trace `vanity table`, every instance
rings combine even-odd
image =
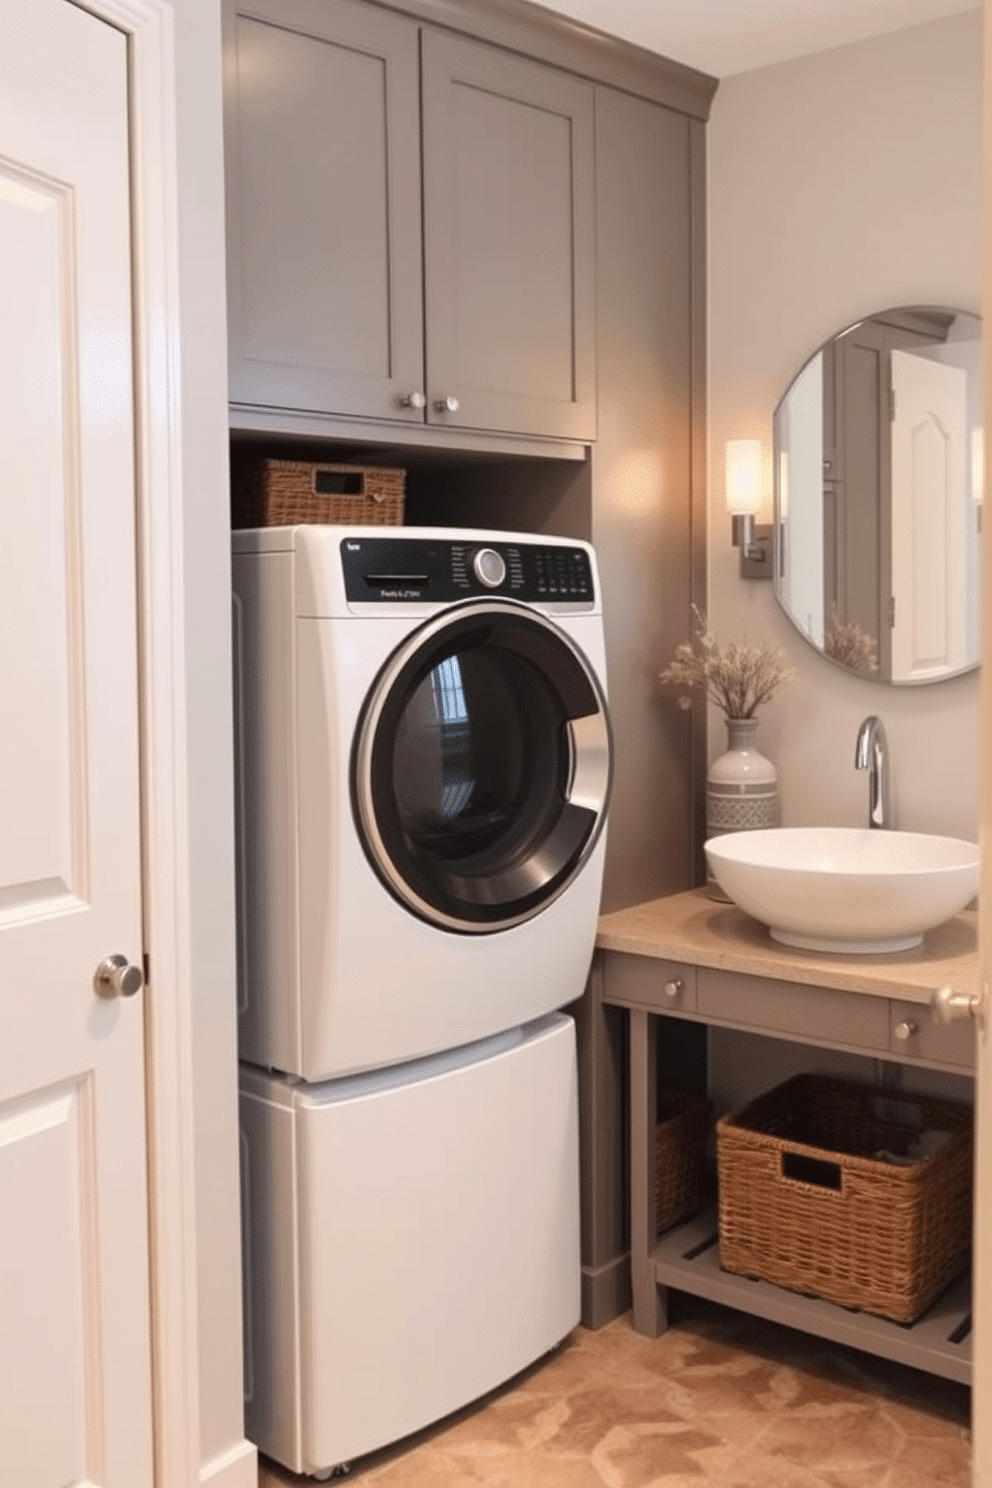
[[[926,935],[923,946],[897,954],[848,956],[794,950],[771,939],[766,928],[731,904],[719,903],[698,889],[610,913],[600,918],[597,945],[599,994],[604,1004],[624,1009],[629,1021],[631,1272],[635,1331],[654,1338],[667,1326],[667,1290],[683,1291],[952,1379],[971,1383],[970,1276],[951,1286],[918,1322],[908,1327],[722,1271],[719,1266],[716,1215],[712,1205],[697,1217],[658,1236],[655,1193],[655,1119],[658,1083],[658,1019],[678,1019],[963,1075],[975,1071],[975,1028],[971,1019],[940,1026],[931,1016],[930,997],[946,984],[967,995],[978,992],[977,915],[967,910]]]

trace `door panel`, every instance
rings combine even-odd
[[[86,1459],[91,1416],[99,1417],[98,1372],[90,1368],[92,1352],[99,1342],[87,1298],[99,1285],[90,1222],[94,1197],[89,1080],[84,1079],[5,1104],[0,1111],[0,1192],[5,1216],[17,1216],[0,1227],[0,1273],[7,1279],[0,1361],[3,1395],[1,1413],[4,1457],[24,1466],[17,1481],[49,1485],[77,1482]]]
[[[892,592],[893,596],[892,677],[895,682],[934,679],[962,670],[966,662],[968,576],[966,516],[972,510],[967,491],[967,379],[963,369],[894,349],[891,354],[891,373],[895,410],[892,426],[892,483],[905,498],[892,503]]]
[[[225,13],[227,59],[226,152],[228,212],[230,395],[233,402],[423,422],[423,413],[402,400],[423,387],[418,52],[416,24],[365,5],[284,0],[272,19],[244,15],[230,2]]]
[[[98,997],[94,969],[111,952],[142,964],[138,772],[133,419],[132,415],[127,41],[122,34],[63,0],[5,0],[0,69],[0,619],[0,822],[0,1277],[0,1471],[21,1488],[54,1488],[74,1483],[140,1488],[152,1481],[142,1000]]]
[[[0,293],[4,398],[0,412],[0,433],[7,471],[3,542],[0,546],[0,597],[5,623],[0,640],[5,713],[19,722],[16,730],[4,730],[0,798],[0,923],[28,913],[51,913],[87,898],[85,770],[82,748],[81,594],[79,569],[69,561],[79,527],[79,486],[71,446],[79,422],[68,372],[75,360],[73,323],[65,311],[65,293],[76,278],[71,194],[59,183],[0,162],[0,230],[4,267]]]
[[[594,202],[593,88],[579,79],[470,41],[425,29],[423,40],[424,213],[428,418],[443,424],[590,439],[595,433],[593,324]],[[459,402],[456,410],[437,409],[449,395]]]

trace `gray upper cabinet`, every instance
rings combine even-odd
[[[278,0],[267,16],[259,7],[225,4],[225,106],[230,400],[235,404],[422,422],[423,413],[403,400],[423,392],[423,348],[418,55],[417,24],[390,12],[342,1]]]
[[[581,440],[595,434],[593,87],[567,73],[353,0],[225,0],[225,115],[229,274],[230,398],[236,406]]]
[[[594,89],[584,81],[482,44],[429,29],[422,36],[426,339],[429,415],[442,423],[590,440],[595,434],[594,266]],[[449,397],[459,406],[449,412]]]

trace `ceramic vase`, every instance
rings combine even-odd
[[[706,826],[707,838],[730,832],[780,826],[780,810],[777,771],[773,763],[755,747],[758,719],[727,719],[728,749],[712,762],[707,775]],[[708,872],[707,887],[712,897],[724,900],[728,898]]]

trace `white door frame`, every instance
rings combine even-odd
[[[193,1023],[186,755],[180,383],[179,350],[180,330],[173,12],[166,0],[84,0],[86,8],[127,35],[131,94],[132,208],[137,535],[144,931],[151,972],[145,998],[152,1371],[156,1482],[166,1488],[195,1488],[200,1479],[199,1376],[193,1125]]]
[[[982,539],[982,568],[983,574],[979,746],[979,837],[983,848],[979,893],[979,968],[982,1005],[977,1034],[975,1218],[973,1281],[972,1386],[972,1459],[974,1488],[989,1488],[992,1483],[992,1415],[988,1408],[992,1395],[992,1049],[989,990],[992,983],[992,525],[989,483],[986,479]],[[984,211],[983,312],[987,320],[992,306],[992,191],[988,187],[992,158],[992,26],[987,15],[984,31],[984,72],[985,88],[983,132],[985,195]],[[992,407],[992,336],[987,326],[983,346],[984,370],[984,403],[986,428]]]

